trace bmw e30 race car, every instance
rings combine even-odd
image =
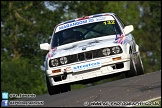
[[[144,69],[140,55],[139,46],[137,45],[133,36],[131,33],[134,30],[133,25],[126,26],[120,18],[114,13],[100,13],[102,14],[97,14],[83,17],[70,20],[61,23],[57,25],[54,29],[50,44],[46,43],[40,44],[40,48],[43,50],[49,50],[49,51],[45,58],[44,64],[46,72],[45,73],[48,91],[49,94],[51,95],[64,92],[71,90],[70,85],[71,83],[80,82],[89,79],[93,79],[104,76],[107,76],[111,74],[120,73],[124,72],[126,77],[132,77],[138,75],[144,74]]]

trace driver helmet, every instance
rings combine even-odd
[[[63,38],[67,38],[71,36],[72,34],[73,36],[73,32],[74,33],[72,29],[67,29],[63,31]]]

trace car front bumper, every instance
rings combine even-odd
[[[130,70],[130,55],[128,54],[117,54],[119,55],[114,55],[106,57],[98,58],[93,60],[89,60],[77,63],[70,64],[65,66],[62,66],[51,68],[48,70],[47,69],[46,73],[52,86],[68,83],[72,83],[73,82],[80,81],[97,77],[104,76],[108,75],[122,72]],[[94,68],[78,71],[74,71],[74,65],[78,64],[84,64],[91,63],[93,61],[99,61],[101,63],[100,66]],[[61,71],[62,72],[55,73],[51,72],[54,70],[58,70],[59,68]]]

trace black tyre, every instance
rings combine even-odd
[[[52,95],[65,92],[70,91],[71,91],[71,89],[70,84],[64,84],[55,86],[51,86],[48,78],[47,79],[47,75],[46,78],[47,88],[49,95]]]
[[[58,91],[57,86],[51,86],[48,78],[47,77],[46,75],[46,80],[47,88],[49,95],[53,95],[59,93],[59,89]]]
[[[61,93],[71,91],[71,89],[70,84],[62,84],[64,85],[60,85],[59,89],[60,87],[60,91]]]
[[[137,64],[136,62],[137,75],[141,75],[144,74],[144,69],[143,64],[141,59],[140,54],[137,54],[137,62],[136,60]]]
[[[125,73],[125,77],[127,78],[132,77],[137,75],[137,71],[135,63],[134,57],[131,53],[130,58],[130,70],[126,72]]]

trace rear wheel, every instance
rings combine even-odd
[[[47,76],[46,77],[47,88],[49,95],[52,95],[65,92],[70,91],[71,91],[71,89],[70,84],[65,84],[53,86],[52,87]]]

